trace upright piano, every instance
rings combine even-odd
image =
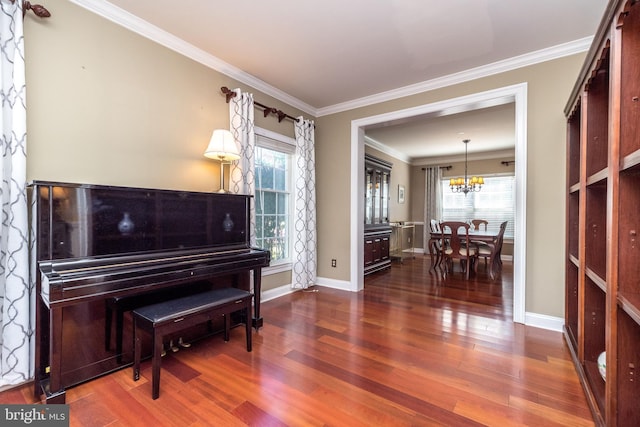
[[[254,291],[254,304],[251,322],[257,330],[264,322],[260,315],[261,269],[269,265],[270,252],[250,247],[250,196],[240,195],[35,181],[29,185],[31,212],[32,258],[31,267],[36,289],[35,396],[44,395],[47,403],[65,403],[65,389],[130,365],[133,357],[130,309],[160,300],[219,287],[235,287]],[[210,323],[205,330],[190,332],[200,337],[216,332]]]

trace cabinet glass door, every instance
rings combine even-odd
[[[373,216],[373,203],[372,198],[373,192],[372,194],[373,182],[372,176],[373,170],[371,169],[367,169],[365,175],[365,224],[372,224]]]
[[[389,183],[390,177],[389,173],[384,172],[382,175],[382,183],[381,206],[381,212],[380,223],[387,223],[389,222],[388,218],[389,206],[388,207],[389,201]]]
[[[381,206],[380,202],[381,198],[381,175],[379,170],[375,170],[373,174],[374,183],[373,204],[373,224],[380,224]]]

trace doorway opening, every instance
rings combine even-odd
[[[526,188],[527,154],[527,83],[514,85],[460,97],[359,119],[351,121],[351,206],[350,224],[351,236],[350,283],[352,291],[361,291],[364,287],[363,263],[364,203],[360,190],[364,185],[364,136],[366,127],[389,122],[398,121],[421,115],[447,115],[510,103],[515,103],[515,139],[516,215],[514,235],[513,268],[514,281],[513,322],[524,323],[525,319],[526,271]]]

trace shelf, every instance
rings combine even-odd
[[[618,294],[618,304],[621,309],[634,321],[640,326],[640,293],[630,293],[628,294]]]
[[[606,292],[606,280],[602,277],[600,276],[592,270],[588,268],[586,270],[586,276],[596,285],[604,292]]]
[[[603,169],[598,171],[587,177],[586,184],[588,186],[602,185],[606,185],[606,181],[608,174],[608,170],[609,169],[605,168]]]
[[[624,157],[621,166],[622,171],[630,169],[640,167],[640,148]]]
[[[619,403],[617,418],[617,426],[636,426],[640,425],[640,382],[638,378],[640,366],[640,325],[623,312],[618,314],[617,328],[618,332],[617,347],[617,362],[616,373],[617,379],[616,383],[617,399]]]
[[[579,266],[579,259],[575,256],[570,254],[569,257],[569,261],[574,265],[577,267]]]

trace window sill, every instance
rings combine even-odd
[[[280,273],[290,271],[292,270],[292,263],[289,261],[280,261],[276,264],[273,264],[268,267],[262,269],[262,276],[266,276]]]

